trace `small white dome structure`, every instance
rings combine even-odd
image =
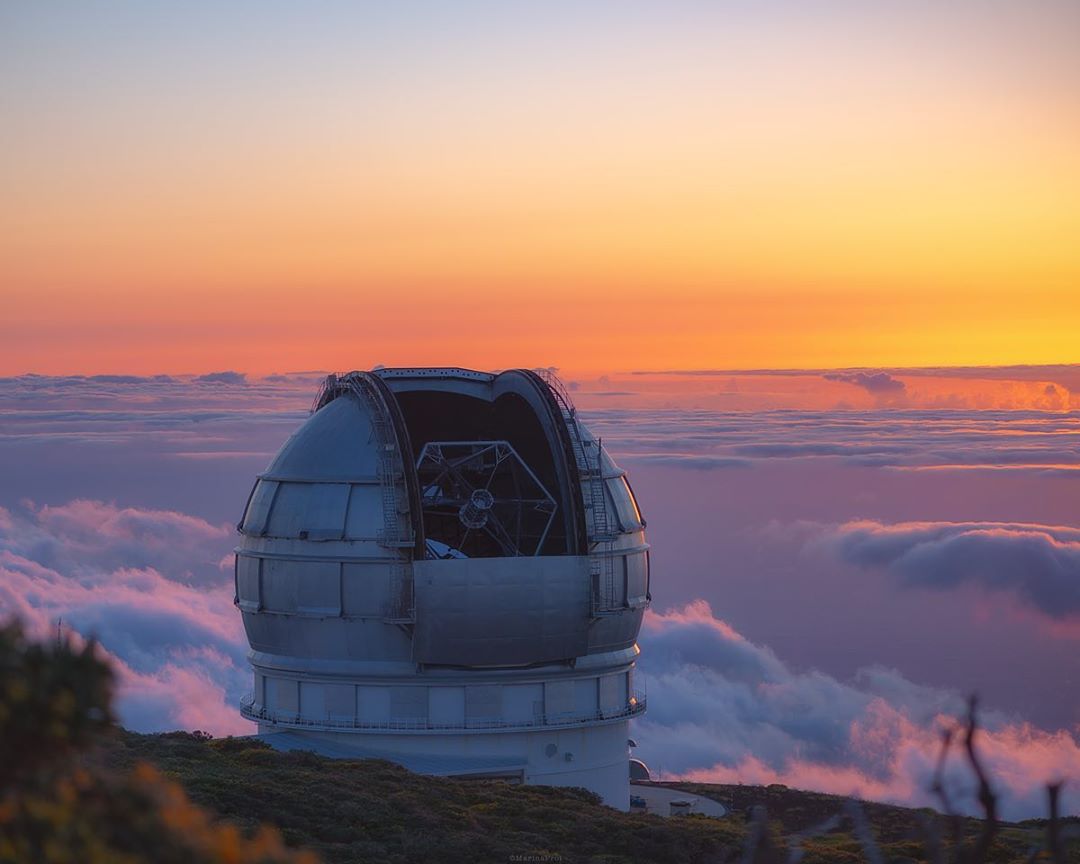
[[[422,772],[459,776],[501,776],[526,783],[588,787],[614,807],[628,809],[628,719],[645,711],[645,699],[634,687],[636,639],[649,596],[648,550],[641,516],[626,477],[581,423],[567,393],[553,376],[522,369],[493,374],[453,368],[417,368],[355,372],[327,378],[311,413],[256,481],[239,527],[242,538],[236,554],[236,597],[249,641],[255,685],[241,710],[275,746],[346,756],[387,758]]]

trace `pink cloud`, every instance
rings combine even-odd
[[[703,626],[714,631],[721,637],[731,641],[744,642],[748,641],[726,622],[715,617],[709,603],[702,599],[696,599],[682,607],[670,609],[662,613],[658,613],[650,609],[646,614],[643,623],[644,632],[660,632],[667,628],[691,625]]]
[[[230,703],[231,694],[202,667],[194,665],[181,665],[191,660],[180,655],[179,662],[167,663],[152,674],[137,673],[117,658],[111,658],[119,680],[119,708],[122,714],[141,717],[151,721],[157,717],[163,717],[165,725],[174,728],[208,731],[218,736],[251,734],[254,730],[252,724],[241,717],[234,704]],[[229,664],[229,658],[218,655],[216,663],[223,666]]]
[[[713,614],[708,604],[699,600],[680,608],[646,615],[640,666],[648,682],[649,712],[635,727],[639,754],[666,776],[705,782],[775,783],[914,806],[937,805],[930,788],[944,726],[957,724],[964,707],[959,694],[911,683],[894,671],[872,666],[846,682],[813,670],[794,671],[766,647],[755,645]],[[1080,810],[1080,744],[1071,730],[1045,730],[989,709],[980,713],[979,751],[993,776],[1006,818],[1023,818],[1045,814],[1045,784],[1062,779],[1076,781],[1066,794],[1066,808]],[[976,812],[971,772],[958,750],[948,761],[946,777],[954,797],[968,812]]]
[[[733,765],[718,764],[681,773],[680,778],[700,782],[767,784],[772,783],[911,806],[941,806],[929,787],[941,744],[937,728],[954,720],[941,716],[930,726],[918,726],[891,706],[879,705],[868,717],[851,725],[850,745],[853,751],[860,749],[862,736],[870,735],[881,750],[876,759],[884,759],[888,770],[882,778],[848,764],[830,764],[794,757],[779,766],[770,765],[748,753]],[[1080,747],[1068,731],[1047,732],[1019,722],[993,730],[983,730],[977,739],[980,755],[1003,801],[1003,816],[1016,819],[1045,814],[1046,783],[1066,778],[1080,778]],[[947,776],[953,789],[970,790],[974,782],[962,757],[955,750],[947,763]],[[1070,798],[1074,809],[1079,802],[1073,787]]]
[[[220,581],[220,561],[233,544],[234,528],[228,525],[212,525],[204,520],[171,510],[157,510],[123,507],[100,501],[78,499],[59,506],[26,506],[23,512],[9,515],[9,519],[19,517],[18,529],[0,526],[4,546],[69,573],[79,573],[90,576],[118,568],[153,568],[174,581],[208,584]]]
[[[180,513],[119,507],[95,501],[74,501],[60,507],[27,508],[18,512],[0,511],[0,618],[17,617],[37,639],[53,638],[59,621],[70,636],[99,639],[103,654],[115,667],[119,682],[118,709],[122,723],[139,731],[200,728],[220,735],[253,731],[238,715],[237,700],[248,684],[243,628],[234,607],[231,574],[223,565],[232,536],[229,530]]]

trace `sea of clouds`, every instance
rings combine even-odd
[[[95,636],[113,663],[120,683],[119,713],[126,726],[143,731],[202,728],[219,735],[253,731],[237,712],[238,700],[249,687],[245,639],[233,604],[232,553],[235,522],[254,476],[304,417],[320,377],[314,373],[251,379],[234,372],[203,376],[24,377],[0,380],[0,616],[15,616],[38,638],[52,638],[58,628],[81,638]],[[930,686],[876,658],[871,640],[861,644],[852,667],[824,669],[787,647],[782,655],[744,635],[716,609],[708,574],[666,596],[660,572],[640,641],[642,678],[648,683],[649,713],[635,724],[639,750],[663,774],[724,782],[775,782],[913,804],[933,803],[928,789],[942,729],[964,711],[965,680]],[[1080,413],[986,410],[908,409],[715,411],[681,406],[607,407],[606,391],[574,391],[607,447],[632,469],[696,477],[705,491],[735,474],[767,486],[769,477],[842,466],[922,481],[921,477],[1020,476],[1045,491],[1047,501],[1074,501],[1080,463]],[[1021,611],[1051,650],[1072,651],[1080,637],[1080,531],[1064,519],[746,518],[753,529],[734,538],[751,546],[783,550],[792,568],[835,569],[917,597],[967,598]],[[1076,778],[1066,803],[1080,809],[1080,712],[1068,715],[1068,688],[1079,694],[1074,664],[1032,669],[1048,689],[1066,688],[1065,714],[1078,720],[1035,726],[1023,712],[987,704],[981,745],[1001,789],[1006,817],[1038,816],[1044,809],[1044,783],[1061,778]],[[950,776],[961,791],[971,785],[960,759],[950,762]],[[778,617],[793,615],[781,593],[772,599]],[[849,383],[897,389],[872,378]],[[678,499],[664,499],[664,509],[678,511]],[[659,536],[675,536],[658,518]]]

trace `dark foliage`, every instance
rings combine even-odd
[[[110,711],[112,677],[109,668],[96,657],[93,643],[78,649],[62,638],[52,646],[28,644],[17,626],[0,627],[0,862],[15,864],[299,864],[314,861],[308,854],[288,850],[275,830],[252,824],[249,836],[192,805],[179,786],[166,781],[146,763],[132,764],[124,772],[108,769],[89,755],[98,742],[115,733]]]
[[[92,642],[77,650],[60,638],[55,646],[28,643],[18,626],[0,629],[0,791],[5,791],[27,781],[48,762],[60,762],[86,747],[111,724],[112,675],[110,669],[95,657],[95,646]]]

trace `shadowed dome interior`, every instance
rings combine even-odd
[[[516,393],[505,393],[490,401],[459,393],[434,391],[407,391],[396,395],[410,438],[414,463],[418,461],[428,442],[461,442],[506,441],[554,502],[553,516],[567,510],[567,502],[559,481],[556,459],[537,414],[531,405]],[[551,520],[550,529],[533,537],[535,554],[548,555],[570,554],[565,521],[559,518]],[[459,533],[457,513],[444,508],[443,514],[430,508],[424,511],[424,536],[445,538]],[[470,558],[504,554],[503,547],[494,542],[484,542],[481,532],[472,532]],[[492,472],[490,479],[504,479],[502,492],[508,497],[524,490],[513,489],[513,477],[505,472],[502,478]],[[517,517],[533,515],[527,507],[518,508]],[[547,522],[543,519],[533,519],[537,526]],[[475,472],[479,480],[482,472]]]

